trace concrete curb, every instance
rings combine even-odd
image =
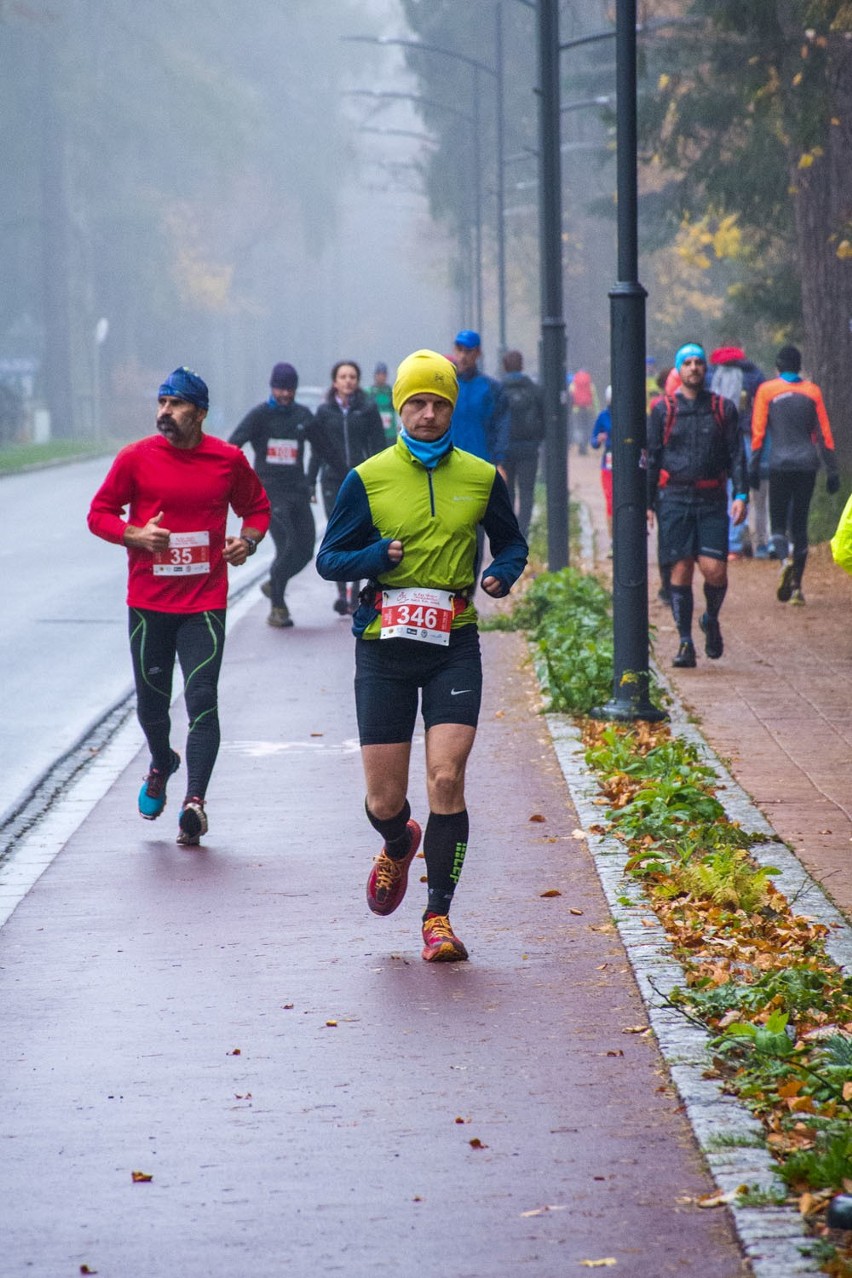
[[[640,885],[623,871],[627,856],[624,846],[613,838],[586,833],[586,841],[648,1012],[649,1020],[699,1145],[721,1193],[729,1194],[745,1183],[767,1193],[786,1193],[764,1142],[762,1126],[738,1100],[724,1094],[715,1081],[705,1078],[710,1035],[665,1004],[674,987],[684,983],[684,969],[674,960],[663,929],[644,898]],[[670,687],[672,728],[680,737],[694,743],[719,777],[719,797],[729,818],[771,839],[752,850],[757,862],[781,870],[774,882],[799,911],[831,928],[826,947],[833,961],[844,967],[852,964],[852,930],[798,861],[689,721]],[[802,1254],[810,1241],[798,1212],[792,1207],[740,1207],[730,1204],[737,1232],[756,1278],[789,1278],[820,1273],[817,1262]],[[567,715],[547,714],[546,719],[557,757],[584,831],[602,818],[597,782],[586,767],[579,730]],[[733,1138],[745,1144],[719,1148],[719,1137]],[[747,1144],[759,1140],[760,1148]]]

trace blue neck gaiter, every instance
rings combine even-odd
[[[400,437],[412,455],[425,467],[430,470],[434,469],[438,463],[452,448],[451,432],[447,430],[439,439],[428,442],[415,439],[409,436],[404,427],[400,432]]]
[[[800,374],[788,371],[780,373],[780,378],[790,383],[800,382],[803,380]]]

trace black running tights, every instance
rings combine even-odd
[[[184,695],[189,723],[186,751],[187,795],[204,798],[219,748],[220,734],[218,715],[217,688],[225,637],[225,609],[185,614],[173,614],[130,607],[129,612],[130,644],[137,699],[137,715],[149,746],[152,766],[167,771],[171,762],[170,709],[175,659],[179,660],[184,680]]]
[[[801,579],[808,552],[808,517],[816,476],[814,472],[802,471],[770,471],[769,484],[769,510],[772,541],[781,544],[786,553],[788,532],[792,547],[792,557],[797,569],[797,582]]]

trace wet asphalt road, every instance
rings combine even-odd
[[[223,746],[209,798],[211,829],[202,851],[174,845],[180,777],[161,821],[143,824],[134,811],[144,755],[127,768],[0,931],[3,1105],[0,1199],[7,1207],[0,1271],[9,1277],[58,1278],[87,1266],[105,1278],[304,1274],[558,1278],[583,1271],[583,1259],[616,1259],[612,1272],[635,1278],[729,1278],[746,1272],[725,1211],[701,1211],[689,1200],[712,1190],[652,1041],[636,1032],[645,1014],[583,843],[571,837],[577,822],[536,704],[522,640],[509,634],[485,635],[487,700],[470,771],[471,846],[452,916],[472,955],[469,964],[430,967],[420,960],[419,918],[426,892],[416,873],[400,911],[384,921],[368,913],[363,889],[376,841],[365,817],[351,693],[352,640],[330,608],[332,590],[307,572],[292,588],[295,630],[275,633],[263,624],[263,603],[230,635],[222,683]],[[415,750],[414,815],[424,818],[419,745]],[[134,1184],[134,1170],[154,1178]]]

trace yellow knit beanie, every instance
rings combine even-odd
[[[399,366],[393,388],[392,396],[394,409],[398,412],[407,400],[418,394],[433,394],[447,400],[455,406],[458,394],[458,384],[455,366],[444,356],[427,348],[415,352],[404,359]]]

